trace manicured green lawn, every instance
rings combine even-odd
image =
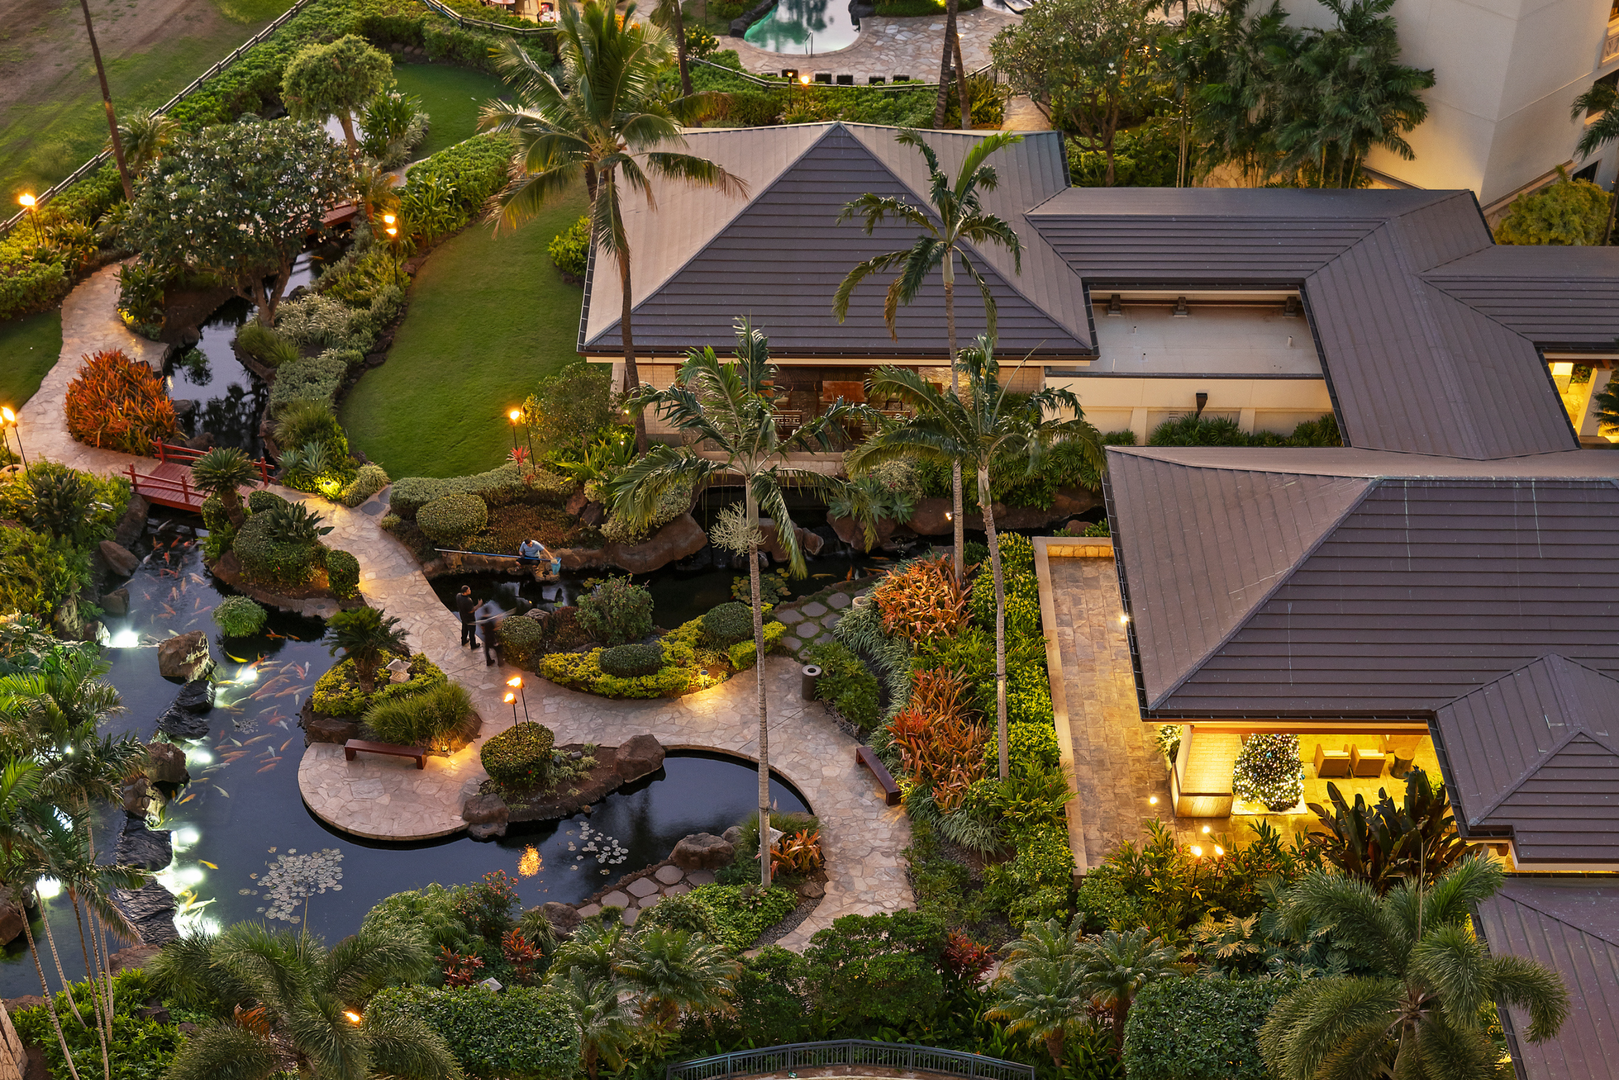
[[[475,134],[478,113],[486,101],[508,90],[497,78],[479,72],[441,64],[395,65],[394,71],[399,91],[419,97],[431,120],[429,135],[424,143],[414,153],[417,158],[422,158],[463,140]]]
[[[578,359],[576,345],[582,290],[563,281],[545,251],[552,237],[583,214],[583,191],[517,230],[492,237],[489,225],[475,225],[444,244],[428,258],[413,284],[409,309],[384,366],[365,373],[343,403],[339,416],[354,446],[396,478],[409,475],[452,476],[488,470],[505,459],[511,447],[511,430],[505,414],[524,399],[539,379]]]
[[[61,316],[59,311],[49,311],[17,320],[0,322],[0,405],[20,408],[37,390],[43,378],[59,357],[62,346]]]

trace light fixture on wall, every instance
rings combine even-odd
[[[1297,317],[1299,310],[1297,296],[1287,296],[1284,306],[1283,316],[1289,318]]]
[[[1110,298],[1107,309],[1107,315],[1110,317],[1122,317],[1121,296],[1117,293],[1113,293]]]
[[[1176,301],[1173,313],[1173,317],[1182,318],[1189,316],[1189,310],[1185,296],[1179,296]]]

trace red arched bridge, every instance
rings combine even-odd
[[[733,1080],[744,1077],[830,1077],[863,1076],[886,1077],[945,1076],[974,1080],[1034,1080],[1036,1070],[1033,1066],[965,1052],[916,1045],[856,1040],[838,1040],[781,1045],[712,1056],[667,1066],[665,1080]]]
[[[126,472],[135,492],[155,504],[198,512],[208,493],[200,490],[192,479],[191,465],[206,452],[158,442],[154,444],[157,463],[146,472],[138,472],[135,464],[128,465]],[[262,458],[253,463],[258,472],[258,478],[252,486],[257,489],[271,484],[271,465]]]

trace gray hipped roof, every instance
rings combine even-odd
[[[1619,863],[1619,681],[1557,655],[1543,657],[1438,709],[1435,720],[1448,763],[1450,791],[1459,826],[1467,836],[1511,836],[1519,863]]]
[[[1475,925],[1492,953],[1522,956],[1548,966],[1561,976],[1571,996],[1571,1013],[1555,1037],[1542,1043],[1527,1041],[1528,1018],[1521,1008],[1502,1008],[1500,1015],[1509,1039],[1519,1076],[1547,1080],[1619,1080],[1619,933],[1619,886],[1610,875],[1511,876],[1498,894],[1478,904]]]
[[[902,223],[880,226],[868,237],[859,221],[835,224],[843,207],[869,191],[925,206],[925,167],[918,151],[894,144],[893,129],[831,123],[774,128],[688,132],[686,151],[716,161],[748,182],[746,198],[667,181],[657,182],[655,211],[636,195],[623,195],[632,260],[635,343],[668,355],[694,345],[730,346],[734,319],[747,315],[767,334],[777,354],[890,358],[945,357],[943,289],[936,275],[897,319],[897,342],[882,321],[881,308],[891,274],[875,276],[857,290],[841,327],[831,314],[834,291],[855,264],[877,254],[910,246],[917,229]],[[1090,341],[1081,283],[1049,249],[1028,252],[1019,276],[1010,257],[991,247],[972,254],[996,298],[1000,345],[1009,352],[1072,358],[1089,352]],[[986,211],[1001,214],[1037,248],[1044,246],[1021,218],[1023,206],[1043,199],[1067,180],[1060,138],[1053,133],[1006,148],[991,161],[1005,182],[982,200]],[[617,349],[622,295],[615,267],[599,254],[593,264],[583,337],[584,348]],[[958,339],[965,341],[985,328],[981,301],[971,280],[957,280]],[[949,170],[979,137],[945,132],[924,133]]]
[[[1619,454],[1581,451],[1487,463],[1351,450],[1109,448],[1108,506],[1139,664],[1145,708],[1154,716],[1422,716],[1543,656],[1557,652],[1604,673],[1619,675],[1619,486]]]

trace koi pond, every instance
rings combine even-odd
[[[181,687],[157,674],[156,644],[173,633],[207,629],[219,668],[209,736],[184,743],[191,780],[148,824],[171,831],[175,859],[157,877],[179,900],[178,924],[182,930],[259,918],[284,929],[302,925],[332,941],[357,929],[368,908],[392,893],[434,883],[461,884],[498,869],[514,876],[525,908],[549,901],[578,902],[619,877],[664,859],[679,839],[695,831],[720,832],[745,818],[756,805],[757,771],[751,763],[712,753],[671,751],[661,772],[612,794],[584,814],[563,821],[514,827],[503,839],[482,843],[463,837],[411,844],[385,844],[334,832],[308,812],[298,792],[297,771],[304,743],[297,715],[315,680],[332,665],[319,621],[274,614],[261,637],[221,641],[209,613],[227,593],[202,567],[198,541],[187,530],[147,539],[136,553],[146,558],[129,584],[131,615],[112,624],[108,680],[122,692],[124,709],[104,730],[146,737]],[[40,992],[34,968],[21,939],[0,955],[0,998]],[[64,894],[45,904],[70,977],[82,976],[72,912]],[[779,778],[772,782],[772,802],[789,812],[809,809],[799,793]],[[98,848],[109,852],[124,815],[116,808],[105,811],[97,833]]]

